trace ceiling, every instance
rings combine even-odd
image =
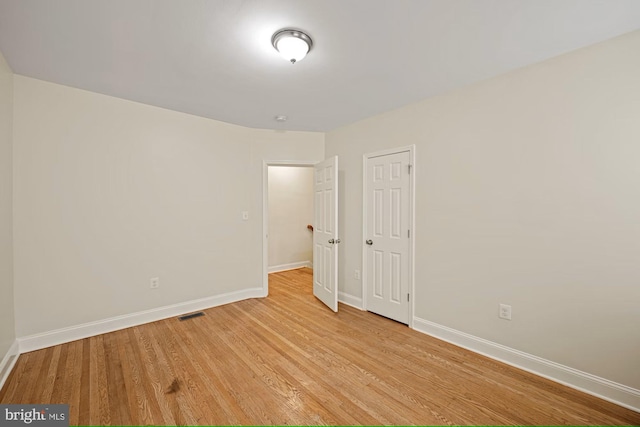
[[[326,131],[389,110],[640,28],[640,0],[200,0],[0,0],[0,49],[15,73],[131,100],[250,127],[290,130]],[[293,65],[281,58],[269,43],[273,32],[288,26],[301,28],[313,38],[314,48],[305,59]],[[276,114],[289,116],[285,123],[275,122]]]

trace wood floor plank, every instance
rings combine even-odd
[[[42,388],[43,383],[42,378],[46,377],[48,369],[48,362],[50,361],[52,354],[52,348],[47,348],[33,355],[33,361],[30,369],[28,370],[33,374],[29,376],[26,385],[26,391],[24,394],[25,403],[35,403],[39,402],[38,395]]]
[[[279,363],[267,363],[261,355],[270,353],[270,346],[278,337],[264,339],[263,333],[256,333],[252,330],[245,327],[245,322],[237,322],[236,335],[242,339],[252,359],[250,364],[262,367],[259,372],[271,389],[275,389],[282,399],[288,403],[287,417],[291,417],[293,413],[300,418],[292,422],[299,424],[308,424],[312,422],[308,419],[308,409],[314,413],[314,423],[321,422],[327,424],[335,424],[334,411],[342,413],[343,420],[351,418],[350,414],[340,408],[340,402],[335,400],[330,396],[323,396],[322,401],[310,393],[304,393],[300,378],[290,381],[294,378],[288,374],[294,371],[294,367],[288,362],[283,370]],[[238,314],[231,312],[229,319],[239,319]],[[300,408],[306,409],[301,413]],[[334,410],[328,410],[330,406]],[[351,422],[357,422],[354,418]]]
[[[162,425],[173,425],[177,424],[171,412],[171,408],[165,396],[165,392],[170,385],[169,381],[162,382],[158,374],[159,368],[156,355],[151,347],[147,334],[148,326],[144,325],[141,327],[135,327],[130,329],[129,337],[132,341],[131,349],[135,352],[138,358],[137,362],[143,375],[142,382],[145,389],[145,393],[146,399],[154,406],[152,413],[154,417],[153,424]]]
[[[158,358],[158,361],[162,375],[162,383],[169,384],[165,389],[164,393],[171,409],[176,424],[181,425],[198,425],[204,418],[201,407],[195,403],[193,396],[200,394],[200,390],[193,383],[185,368],[188,359],[178,363],[174,363],[174,360],[168,354],[174,350],[174,337],[169,334],[165,334],[157,331],[165,321],[152,324],[150,328],[150,341],[153,349]],[[179,393],[180,389],[183,389],[183,393]]]
[[[21,355],[16,362],[12,371],[7,378],[3,387],[0,391],[0,403],[7,402],[11,402],[22,397],[18,389],[19,385],[23,388],[28,376],[32,374],[27,369],[29,363],[30,355],[28,354]]]
[[[541,425],[640,425],[640,414],[417,332],[388,319],[341,304],[338,314],[329,310],[312,295],[311,270],[302,269],[270,275],[270,297],[247,300],[206,310],[204,316],[184,321],[168,319],[21,355],[0,393],[0,403],[69,403],[71,424],[158,425],[340,424]]]
[[[120,354],[118,350],[118,340],[121,335],[121,331],[104,335],[105,356],[106,382],[108,399],[114,409],[111,414],[113,420],[113,424],[120,425],[132,425],[130,414],[128,410],[129,406],[129,394],[122,391],[126,390],[126,384],[123,373],[122,363],[120,359]]]
[[[398,410],[388,405],[390,396],[385,396],[383,392],[374,384],[372,384],[371,374],[365,372],[365,376],[359,376],[363,371],[357,370],[356,375],[352,375],[344,369],[351,366],[339,358],[338,354],[331,352],[319,352],[316,348],[304,346],[304,343],[299,341],[294,344],[295,336],[291,336],[286,342],[293,353],[297,350],[306,361],[304,368],[309,370],[313,368],[317,376],[327,376],[331,378],[334,385],[341,390],[359,390],[362,386],[369,387],[369,395],[373,399],[374,407],[386,406],[385,411],[388,416],[392,414],[396,421],[394,422],[387,418],[379,415],[377,421],[383,423],[409,423],[410,421],[405,418],[402,409]],[[276,340],[278,336],[283,337],[287,334],[282,329],[278,332],[270,328],[266,331],[261,332],[261,335],[265,335],[271,343]],[[343,396],[349,400],[356,400],[356,394]],[[309,334],[308,338],[313,341],[313,336]],[[277,321],[272,324],[277,326]]]
[[[132,349],[132,344],[129,338],[130,329],[123,331],[118,331],[118,349],[122,362],[123,372],[123,376],[125,383],[125,390],[123,390],[128,396],[128,411],[130,415],[132,425],[150,425],[154,423],[154,417],[152,413],[154,402],[147,398],[146,392],[143,384],[144,378],[141,372],[142,367],[137,357],[137,353]]]
[[[207,356],[214,351],[209,341],[202,342],[199,338],[201,333],[199,328],[194,327],[194,323],[181,324],[175,321],[168,321],[167,325],[169,332],[176,337],[177,347],[180,353],[175,356],[182,360],[190,360],[193,371],[193,377],[197,379],[208,392],[201,397],[201,404],[206,406],[211,410],[207,420],[213,420],[213,424],[250,424],[250,419],[241,409],[236,402],[233,394],[229,392],[232,384],[220,375],[219,365],[227,365]],[[200,350],[194,358],[192,348],[199,348]]]
[[[34,400],[41,401],[51,401],[52,396],[58,369],[58,364],[60,359],[61,347],[59,346],[51,348],[52,352],[51,357],[43,367],[47,369],[47,373],[44,382],[41,382],[40,391],[34,398]]]
[[[51,403],[60,403],[68,400],[63,397],[65,393],[64,385],[64,381],[62,381],[62,374],[65,370],[70,351],[69,352],[70,346],[67,347],[59,346],[60,352],[60,356],[58,360],[58,365],[55,371],[55,377],[51,381],[52,385],[52,389],[50,399]]]
[[[91,407],[97,407],[98,401],[92,401],[91,388],[92,383],[91,370],[92,365],[91,356],[91,338],[80,340],[81,346],[78,359],[80,363],[71,369],[79,369],[79,387],[80,391],[78,395],[79,399],[77,405],[77,420],[70,415],[70,421],[75,424],[84,425],[91,425]],[[78,387],[74,383],[72,387]]]
[[[57,381],[62,381],[62,396],[56,401],[50,403],[66,403],[70,405],[69,410],[70,423],[78,424],[80,416],[80,406],[82,389],[80,385],[82,381],[82,370],[76,368],[82,365],[83,348],[85,340],[74,341],[63,346],[68,353],[66,363],[63,370],[58,377]]]

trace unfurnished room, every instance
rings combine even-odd
[[[144,425],[640,425],[640,0],[0,0],[0,426]]]

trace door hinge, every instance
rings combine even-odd
[[[407,230],[407,237],[410,238],[410,230]]]
[[[410,294],[407,294],[407,300],[409,303],[410,299]]]
[[[410,164],[408,164],[408,173],[410,174],[412,169],[412,165]]]

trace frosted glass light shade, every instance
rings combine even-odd
[[[280,39],[277,43],[276,47],[280,54],[286,59],[294,63],[304,58],[309,51],[309,47],[306,42],[301,39],[292,37],[286,37]]]
[[[272,44],[281,56],[292,63],[295,63],[304,58],[311,49],[312,45],[312,40],[308,35],[298,30],[288,29],[284,29],[275,33],[272,38]]]

